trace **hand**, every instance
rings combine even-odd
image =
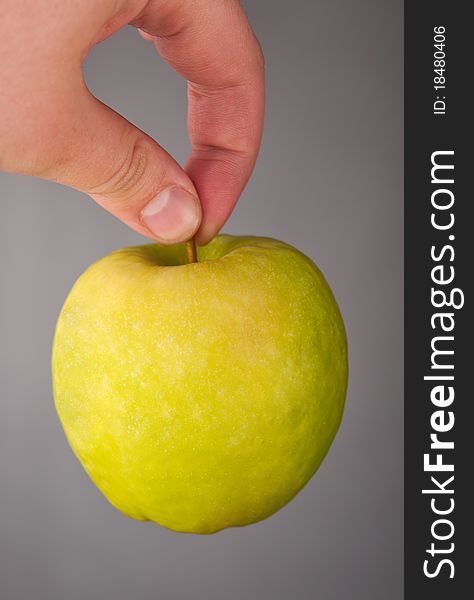
[[[229,216],[253,169],[262,133],[264,105],[264,70],[261,49],[237,0],[57,0],[2,0],[0,11],[0,169],[54,180],[87,193],[99,204],[139,233],[165,243],[182,242],[195,235],[198,243],[206,243],[215,236]],[[152,139],[93,96],[85,85],[81,66],[91,48],[127,24],[137,27],[144,38],[153,43],[161,57],[188,80],[188,126],[192,149],[184,170]]]

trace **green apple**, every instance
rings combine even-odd
[[[224,528],[249,524],[264,519],[286,504],[310,479],[327,453],[342,418],[347,381],[347,347],[343,322],[331,289],[314,263],[293,247],[269,238],[220,236],[198,251],[199,262],[187,264],[185,246],[166,247],[154,244],[118,250],[94,264],[76,281],[58,319],[53,352],[53,380],[56,407],[70,445],[93,481],[114,506],[133,519],[152,521],[179,532],[212,533]]]

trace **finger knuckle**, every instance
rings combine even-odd
[[[145,176],[149,166],[150,148],[150,143],[146,140],[139,139],[132,142],[125,156],[105,179],[99,184],[87,190],[89,194],[106,197],[112,200],[122,201],[126,202],[131,201],[143,191],[146,185]]]

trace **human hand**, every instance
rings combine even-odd
[[[0,170],[33,175],[65,184],[87,193],[100,205],[138,232],[164,243],[182,242],[195,235],[198,243],[206,243],[216,235],[231,213],[252,171],[258,152],[263,125],[264,97],[263,56],[238,0],[57,0],[2,0],[0,11]],[[184,169],[152,139],[93,96],[85,85],[81,66],[91,48],[127,24],[137,27],[145,39],[152,42],[163,59],[188,80],[188,128],[192,149]]]

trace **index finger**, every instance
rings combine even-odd
[[[258,153],[263,127],[264,105],[264,64],[262,51],[238,0],[152,0],[132,24],[153,37],[153,42],[160,55],[178,72],[188,80],[188,128],[192,149],[185,167],[198,192],[203,212],[202,225],[196,235],[197,243],[206,243],[216,235],[231,213],[252,172]]]

